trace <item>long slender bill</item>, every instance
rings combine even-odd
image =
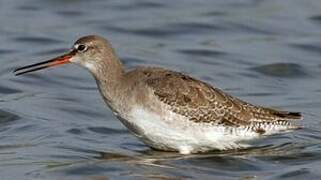
[[[16,76],[31,72],[40,70],[51,67],[64,64],[70,63],[70,59],[73,57],[74,53],[73,51],[72,51],[68,53],[63,55],[46,61],[33,64],[21,67],[14,70],[14,72]]]

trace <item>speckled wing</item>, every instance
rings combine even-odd
[[[300,113],[295,113],[283,111],[279,111],[267,108],[252,105],[229,95],[218,89],[204,82],[195,79],[181,73],[164,70],[152,71],[151,72],[145,71],[150,76],[146,80],[147,85],[154,90],[154,94],[159,98],[159,100],[169,105],[170,109],[174,112],[186,117],[192,121],[197,122],[229,125],[234,126],[248,125],[254,122],[279,122],[294,119],[298,119],[301,117]]]

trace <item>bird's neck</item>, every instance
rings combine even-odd
[[[107,60],[103,62],[99,63],[95,63],[95,67],[91,69],[90,70],[94,77],[97,83],[100,92],[104,99],[107,104],[111,107],[115,104],[117,104],[118,98],[120,97],[121,89],[122,80],[125,72],[124,67],[120,60],[116,57],[118,59],[114,59],[110,61]]]

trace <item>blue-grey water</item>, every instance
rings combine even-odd
[[[215,0],[188,1],[107,0],[0,0],[0,7],[0,140],[0,179],[91,179],[95,180],[116,179],[321,179],[321,7],[321,0]],[[131,68],[138,65],[151,65],[160,66],[183,72],[213,84],[229,93],[252,103],[294,111],[303,112],[304,120],[300,123],[305,128],[291,133],[276,135],[252,142],[254,147],[245,150],[233,151],[217,151],[209,153],[184,156],[178,154],[151,150],[128,132],[105,105],[98,92],[94,80],[89,73],[82,68],[74,65],[70,65],[17,77],[12,73],[13,69],[20,66],[49,59],[67,51],[76,39],[87,34],[98,34],[108,38],[127,67]]]

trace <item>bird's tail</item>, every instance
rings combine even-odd
[[[302,114],[299,112],[295,112],[281,111],[273,110],[272,114],[273,114],[283,120],[301,120],[302,118]]]

